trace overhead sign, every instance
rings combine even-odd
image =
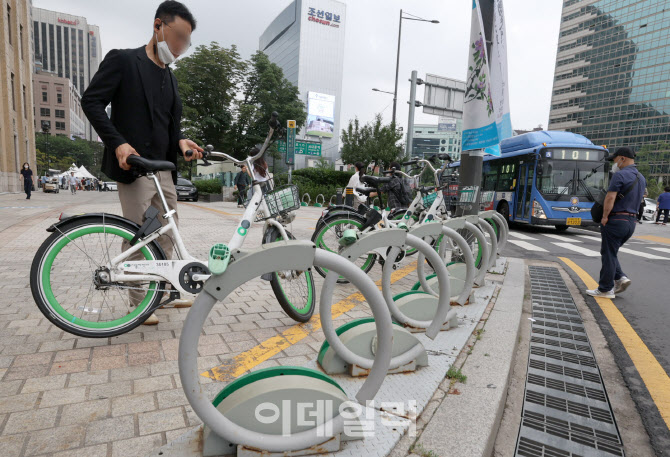
[[[448,117],[458,119],[462,118],[464,98],[466,86],[463,81],[431,74],[426,74],[423,107],[423,113]]]
[[[341,16],[337,14],[323,10],[319,10],[315,8],[309,7],[307,15],[308,17],[308,21],[314,22],[331,27],[338,28],[341,22]]]
[[[286,155],[286,164],[294,164],[295,148],[296,124],[296,120],[289,120],[287,123],[287,132]]]
[[[295,154],[315,156],[321,156],[322,150],[322,145],[319,143],[306,142],[297,140],[295,142]],[[286,152],[286,142],[279,140],[281,141],[277,141],[278,150],[281,154]]]
[[[457,132],[458,128],[457,127],[457,120],[450,118],[440,117],[438,123],[438,131],[443,132]]]
[[[334,112],[336,96],[314,92],[308,92],[308,113],[306,130],[305,135],[325,137],[334,137]]]

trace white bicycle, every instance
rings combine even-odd
[[[175,170],[172,162],[151,160],[132,155],[127,161],[140,175],[153,180],[162,203],[163,211],[151,207],[146,211],[142,227],[116,214],[92,213],[64,218],[47,229],[51,234],[39,248],[32,263],[30,282],[34,299],[41,312],[54,324],[67,332],[86,337],[108,337],[128,332],[146,320],[153,311],[184,294],[199,294],[211,273],[207,262],[196,259],[187,250],[174,219],[175,209],[169,209],[155,173],[162,170]],[[264,219],[263,244],[294,238],[284,225],[294,220],[291,212],[299,208],[298,187],[288,186],[265,193],[253,175],[253,162],[262,156],[269,145],[278,122],[273,112],[270,131],[261,149],[254,156],[238,160],[226,154],[213,151],[210,145],[205,152],[206,157],[219,157],[247,166],[253,181],[253,195],[227,247],[231,250],[241,248],[252,222]],[[316,298],[314,282],[311,271],[286,269],[265,274],[263,278],[270,281],[274,293],[285,312],[296,321],[307,322],[313,314]],[[174,259],[169,260],[156,240],[163,235],[169,236],[175,247]],[[158,221],[159,216],[168,220],[164,226]],[[170,293],[167,301],[160,301],[165,293]],[[165,289],[168,282],[173,289]]]

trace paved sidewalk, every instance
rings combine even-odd
[[[55,221],[60,213],[107,212],[121,214],[117,193],[79,192],[75,195],[35,193],[30,201],[18,194],[0,194],[0,394],[0,457],[41,455],[68,456],[140,456],[173,440],[199,424],[181,391],[177,365],[178,337],[188,309],[164,309],[156,311],[161,323],[154,327],[142,326],[122,336],[103,339],[79,338],[59,330],[40,313],[33,301],[29,285],[29,274],[32,257],[48,233],[44,230]],[[198,364],[203,371],[224,365],[236,367],[237,372],[279,365],[302,365],[315,357],[324,337],[320,329],[308,334],[296,344],[278,347],[258,360],[240,360],[237,356],[271,338],[282,338],[282,333],[296,324],[279,307],[268,283],[257,279],[222,303],[217,304],[207,322],[200,340]],[[182,235],[188,248],[195,257],[205,259],[211,244],[228,241],[242,212],[232,203],[179,203]],[[309,239],[321,212],[321,208],[301,208],[291,229],[297,239]],[[350,300],[335,325],[370,314],[367,307]],[[247,247],[260,245],[262,225],[254,225],[247,236]],[[417,279],[411,272],[394,284],[394,291],[406,290]],[[339,302],[356,291],[349,285],[338,287],[333,302]],[[212,398],[226,383],[204,378]],[[377,265],[370,274],[373,279],[381,278],[381,269]],[[322,278],[315,274],[318,292]]]

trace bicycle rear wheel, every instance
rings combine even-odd
[[[315,309],[316,297],[314,279],[311,270],[300,271],[294,270],[273,271],[270,283],[276,298],[287,315],[298,322],[305,322],[309,321]],[[278,230],[273,229],[269,235],[269,242],[273,242],[283,240]],[[291,233],[287,231],[288,239],[294,239]]]
[[[58,227],[41,245],[32,262],[30,281],[33,297],[40,311],[54,324],[65,331],[79,336],[99,338],[114,336],[128,332],[145,321],[160,301],[166,283],[154,281],[119,283],[104,280],[110,273],[110,260],[122,252],[123,240],[131,240],[139,228],[130,221],[114,217],[94,215],[75,219]],[[164,252],[155,243],[150,243],[139,251],[143,260],[165,260]]]
[[[328,218],[321,224],[317,227],[311,239],[318,248],[337,253],[341,252],[344,248],[340,246],[339,241],[346,229],[359,229],[365,224],[365,218],[357,213],[350,213],[342,212],[334,215]],[[366,273],[370,271],[374,265],[376,258],[375,254],[370,253],[361,257],[353,262],[357,265]],[[315,265],[316,270],[324,279],[329,270]],[[337,283],[349,283],[345,278],[339,278]]]

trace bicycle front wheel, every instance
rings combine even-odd
[[[309,321],[315,310],[316,298],[314,279],[311,270],[300,271],[294,270],[273,271],[270,283],[273,291],[280,305],[287,315],[296,321],[303,323]],[[267,241],[272,242],[283,240],[278,230],[272,229]],[[289,239],[295,239],[290,232],[286,231]]]
[[[161,281],[129,282],[122,283],[109,281],[111,259],[122,253],[122,242],[131,240],[139,228],[129,221],[115,217],[93,215],[75,219],[58,227],[44,242],[37,252],[32,263],[30,281],[33,297],[40,311],[54,324],[65,331],[79,336],[99,338],[114,336],[128,332],[145,321],[160,301],[166,283]],[[141,248],[138,260],[164,260],[164,254],[157,244],[151,243]]]

